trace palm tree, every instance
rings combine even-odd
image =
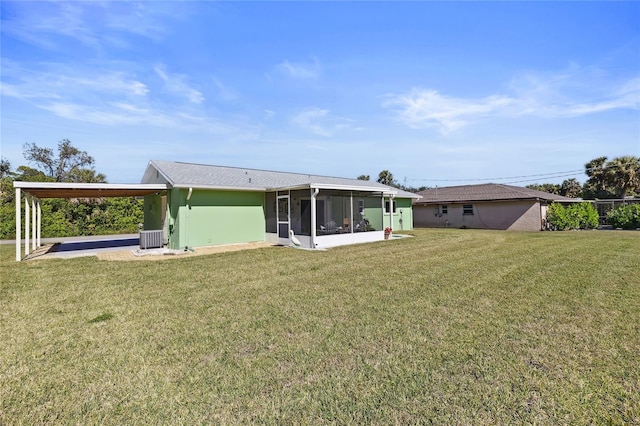
[[[605,171],[605,180],[609,186],[615,188],[617,194],[624,199],[628,192],[637,193],[640,189],[640,158],[633,156],[622,156],[613,159],[606,164]]]
[[[560,195],[572,198],[576,198],[582,196],[582,187],[578,181],[574,177],[563,181],[560,187]]]
[[[585,173],[589,178],[585,183],[583,189],[583,196],[590,198],[610,198],[614,195],[607,189],[607,181],[606,177],[605,164],[607,160],[606,156],[596,158],[585,164]]]
[[[384,170],[379,173],[379,176],[377,182],[381,183],[385,185],[393,185],[394,181],[394,180],[393,176],[391,172],[387,170]]]

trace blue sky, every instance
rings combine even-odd
[[[390,170],[398,181],[414,186],[445,186],[486,181],[520,184],[559,182],[572,176],[584,183],[583,164],[598,156],[640,155],[640,2],[117,2],[1,1],[1,154],[15,167],[25,163],[21,149],[27,141],[52,148],[64,137],[96,158],[95,168],[113,183],[138,182],[151,158],[347,177],[369,174],[374,180],[382,169]]]

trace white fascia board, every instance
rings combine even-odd
[[[393,195],[398,192],[390,188],[373,187],[359,186],[343,185],[335,184],[313,184],[313,183],[308,186],[313,189],[336,190],[352,191],[369,192],[377,192],[381,193],[385,195]]]
[[[134,190],[138,189],[161,190],[166,190],[168,185],[162,184],[119,184],[97,183],[79,183],[57,182],[40,182],[18,181],[13,182],[15,188],[32,189],[94,189],[98,190],[105,189],[113,189]]]
[[[227,186],[208,185],[186,184],[178,184],[172,186],[172,188],[185,189],[191,188],[201,190],[212,190],[231,191],[266,192],[268,188],[256,187]]]
[[[270,192],[282,191],[299,190],[305,189],[309,189],[312,187],[308,184],[304,184],[300,185],[289,186],[283,187],[269,188],[265,189]]]
[[[390,192],[387,188],[373,187],[367,187],[346,185],[334,184],[316,184],[313,183],[309,184],[304,184],[291,186],[271,188],[266,189],[269,191],[280,191],[295,190],[308,189],[331,190],[351,191],[358,192],[375,192],[382,193],[385,195],[390,195],[396,192]]]

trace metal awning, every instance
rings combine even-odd
[[[167,184],[119,184],[97,183],[74,183],[14,181],[14,188],[19,188],[33,196],[41,199],[48,198],[95,198],[116,197],[143,196],[167,190]]]

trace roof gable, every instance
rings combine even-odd
[[[522,187],[501,184],[489,183],[485,184],[455,186],[436,188],[431,188],[417,193],[423,197],[418,203],[432,203],[476,201],[495,201],[510,200],[539,199],[549,201],[575,201],[576,199],[561,196],[545,192]]]

